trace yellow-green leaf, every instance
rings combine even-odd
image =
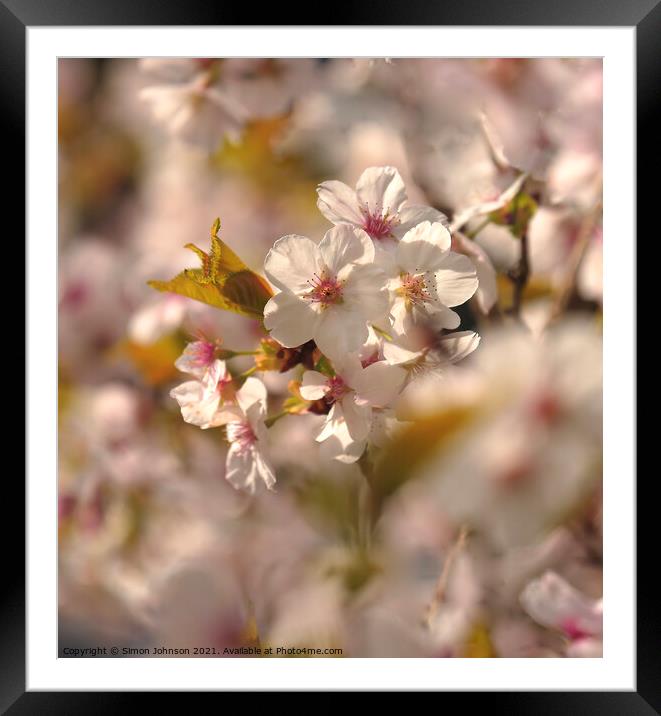
[[[186,269],[169,281],[148,281],[149,285],[159,291],[176,293],[224,310],[230,311],[255,318],[261,318],[264,306],[271,296],[272,292],[266,281],[247,267],[243,262],[218,236],[220,222],[217,218],[211,228],[211,248],[208,254],[193,244],[185,246],[198,255],[203,265],[199,268]]]

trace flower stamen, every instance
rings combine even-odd
[[[363,224],[363,229],[374,239],[393,238],[392,230],[399,222],[397,216],[389,213],[389,210],[383,211],[380,206],[377,206],[374,211],[370,211],[369,206],[366,205],[362,210],[364,219]]]
[[[321,276],[315,273],[313,279],[308,280],[310,289],[303,297],[315,303],[320,303],[322,308],[334,304],[339,304],[343,302],[343,289],[344,283],[336,278],[322,271]]]
[[[400,275],[401,285],[398,292],[405,300],[408,306],[416,305],[421,306],[428,302],[432,302],[433,298],[429,292],[429,288],[424,275],[413,275],[409,273],[404,273]]]

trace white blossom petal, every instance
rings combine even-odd
[[[420,358],[423,352],[415,350],[410,350],[395,340],[390,341],[384,341],[383,346],[383,355],[386,362],[392,365],[399,365],[414,361]]]
[[[361,204],[366,205],[371,212],[378,211],[382,213],[397,214],[407,198],[404,183],[398,171],[393,167],[387,166],[385,167],[372,167],[365,170],[357,182],[356,193]]]
[[[390,309],[390,319],[392,324],[392,328],[395,333],[405,335],[408,333],[413,323],[413,319],[412,312],[408,310],[406,302],[403,297],[396,296],[392,302]]]
[[[437,298],[444,305],[450,307],[460,305],[473,296],[478,286],[476,271],[472,263],[468,257],[450,251],[444,257],[440,269],[435,272]]]
[[[275,483],[275,475],[271,464],[255,446],[248,449],[243,449],[237,444],[231,444],[226,460],[226,478],[236,489],[243,489],[253,494],[255,493],[259,479],[263,480],[269,490]]]
[[[331,357],[358,350],[368,338],[367,320],[355,312],[347,310],[341,306],[332,306],[321,312],[313,337],[321,352]]]
[[[318,198],[317,205],[322,214],[333,223],[350,223],[360,226],[363,222],[363,217],[361,213],[356,192],[342,182],[333,180],[321,183],[317,188]]]
[[[338,407],[335,418],[339,418],[339,413],[344,418],[349,434],[353,440],[362,440],[366,438],[369,433],[371,425],[371,407],[367,405],[360,405],[356,402],[353,394],[349,394],[336,403]]]
[[[178,386],[170,391],[170,396],[177,401],[181,409],[181,413],[185,422],[204,428],[211,427],[211,423],[220,403],[219,393],[206,391],[200,381],[188,381]]]
[[[333,364],[337,374],[341,376],[345,383],[353,389],[355,381],[358,380],[363,368],[359,354],[356,352],[347,352],[333,357]]]
[[[228,375],[227,367],[225,361],[216,358],[211,364],[203,376],[202,383],[206,390],[212,393],[216,391],[219,382],[227,377]]]
[[[264,269],[266,275],[273,285],[282,290],[288,290],[294,293],[298,294],[308,291],[310,287],[309,281],[321,272],[320,254],[317,245],[309,238],[297,235],[287,235],[277,240],[269,251],[265,260]]]
[[[241,420],[244,414],[237,404],[225,404],[218,407],[218,408],[209,422],[201,427],[205,429],[222,426],[234,421]]]
[[[332,459],[345,464],[351,464],[356,462],[360,458],[364,451],[367,443],[365,439],[357,441],[352,438],[349,433],[345,421],[338,425],[337,431],[327,437],[322,443],[320,447],[320,451],[322,456],[327,459]]]
[[[379,361],[366,367],[354,381],[353,386],[359,398],[366,400],[373,407],[388,407],[399,393],[407,377],[407,372],[402,368],[389,364],[384,361]]]
[[[323,442],[334,435],[340,435],[342,430],[347,431],[346,426],[341,408],[339,403],[335,402],[331,407],[321,430],[315,439],[318,442]]]
[[[320,243],[318,248],[324,266],[328,268],[331,274],[335,276],[346,266],[350,264],[362,264],[371,263],[374,259],[375,251],[373,242],[367,234],[362,230],[346,224],[341,224],[329,230]]]
[[[267,403],[267,390],[263,382],[259,379],[251,376],[246,379],[243,385],[236,393],[236,399],[239,406],[244,413],[248,415],[254,407],[257,407],[257,412],[262,415],[266,415]]]
[[[264,309],[264,326],[270,331],[273,338],[286,347],[296,347],[313,338],[321,315],[314,311],[307,301],[294,295],[288,291],[283,291],[274,295],[267,303]]]
[[[459,327],[461,320],[459,314],[444,305],[429,305],[427,308],[430,326],[437,330],[446,329],[453,330]]]
[[[399,224],[393,228],[393,233],[398,237],[403,237],[408,231],[424,221],[441,223],[446,227],[450,224],[447,216],[441,212],[429,206],[415,205],[403,207],[399,213]]]
[[[379,267],[371,264],[353,266],[341,277],[346,281],[343,291],[344,304],[347,309],[358,314],[368,320],[375,320],[380,318],[388,312],[389,297],[386,288],[386,277]]]
[[[478,347],[480,340],[480,336],[476,332],[470,331],[461,331],[447,335],[440,339],[439,346],[444,355],[452,364],[461,361],[471,353]]]
[[[450,235],[446,228],[440,223],[431,224],[425,221],[407,232],[397,245],[396,252],[396,259],[399,266],[405,271],[414,275],[428,271],[435,271],[442,266],[445,255],[450,250],[451,240]]]
[[[323,398],[327,391],[327,377],[316,371],[305,371],[299,391],[302,397],[307,400],[317,400]]]

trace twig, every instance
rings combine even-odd
[[[468,535],[468,528],[462,525],[455,543],[451,548],[443,564],[441,573],[437,582],[433,598],[429,605],[426,620],[428,626],[430,626],[440,607],[444,601],[452,568],[456,559],[463,549],[465,545]]]
[[[520,243],[521,247],[520,254],[520,258],[516,266],[508,274],[509,279],[513,282],[513,293],[512,304],[509,310],[510,314],[518,318],[520,317],[520,313],[523,295],[526,286],[530,275],[529,250],[529,244],[527,231],[521,236]]]

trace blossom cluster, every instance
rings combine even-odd
[[[371,442],[378,442],[380,429],[387,417],[396,423],[392,406],[403,390],[425,366],[455,363],[476,348],[480,337],[468,330],[441,336],[442,330],[459,328],[460,317],[452,308],[467,302],[478,288],[477,272],[469,257],[454,252],[446,216],[428,206],[407,206],[406,188],[398,171],[392,167],[371,167],[362,173],[355,190],[338,181],[326,181],[318,187],[318,207],[333,224],[318,244],[305,236],[285,235],[276,241],[265,259],[264,271],[276,292],[264,306],[264,326],[279,346],[294,350],[312,341],[325,360],[325,370],[305,370],[299,390],[301,398],[314,404],[322,400],[328,410],[325,422],[315,440],[328,443],[337,460],[348,462],[359,460]],[[266,426],[267,390],[256,377],[249,377],[238,390],[224,361],[217,359],[213,343],[198,341],[189,345],[177,362],[177,368],[196,377],[171,391],[186,421],[204,429],[226,425],[230,449],[227,460],[227,480],[255,491],[257,476],[271,489],[275,483],[274,471],[268,460]],[[433,337],[424,341],[417,332]]]

